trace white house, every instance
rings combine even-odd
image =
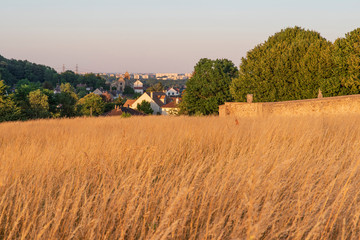
[[[141,81],[137,80],[134,84],[133,88],[135,93],[138,93],[143,94],[144,90],[143,92],[143,83]]]
[[[153,92],[149,93],[145,92],[143,95],[138,98],[135,102],[131,104],[130,108],[137,109],[137,105],[144,101],[144,100],[150,103],[151,108],[153,109],[153,113],[154,115],[163,114],[162,107],[171,101],[171,98],[167,97],[165,93],[161,92]]]
[[[179,94],[179,92],[173,88],[170,88],[170,89],[166,91],[166,95],[170,97],[171,96],[178,96]]]
[[[176,115],[178,114],[180,109],[178,105],[180,101],[179,97],[178,99],[177,97],[176,99],[162,106],[162,115]]]

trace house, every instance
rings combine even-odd
[[[175,98],[175,99],[166,104],[161,107],[162,109],[162,115],[176,115],[178,114],[180,109],[178,105],[179,105],[181,99],[179,98]]]
[[[98,87],[93,93],[97,95],[101,95],[100,96],[103,94],[103,90],[102,92]]]
[[[121,77],[118,79],[119,80],[112,83],[111,83],[110,87],[112,91],[113,88],[117,89],[115,90],[119,92],[124,92],[125,87],[126,83],[124,78],[122,77]]]
[[[166,95],[169,96],[179,96],[179,91],[173,88],[170,88],[170,89],[166,91]]]
[[[61,90],[59,85],[57,85],[54,90],[54,94],[58,94],[61,93]]]
[[[104,101],[107,102],[111,102],[114,98],[114,96],[110,93],[106,91],[107,92],[103,92],[101,96]]]
[[[134,84],[133,88],[135,93],[138,93],[143,94],[144,90],[143,92],[143,83],[139,80],[137,80]]]
[[[103,116],[120,116],[124,113],[127,113],[133,116],[145,116],[147,115],[143,113],[134,109],[129,108],[125,107],[115,106],[115,109],[112,110],[108,112],[103,114]]]
[[[133,103],[137,100],[130,99],[126,99],[128,100],[124,103],[124,105],[122,106],[132,108]]]
[[[138,98],[130,107],[134,109],[137,109],[137,105],[144,101],[144,100],[150,103],[150,105],[153,110],[153,114],[156,115],[161,115],[162,113],[162,106],[172,101],[171,98],[167,97],[165,93],[161,92],[152,92],[148,93],[146,92]]]

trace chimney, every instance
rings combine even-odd
[[[153,99],[153,92],[151,90],[150,95],[151,99]]]
[[[253,94],[247,94],[247,103],[252,103],[253,101]]]

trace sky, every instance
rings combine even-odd
[[[284,28],[298,26],[318,32],[328,40],[333,41],[360,26],[360,0],[254,0],[250,1],[238,0],[90,0],[0,0],[0,56],[29,61],[49,66],[60,72],[64,64],[66,69],[74,70],[77,63],[80,72],[129,72],[146,73],[165,72],[183,73],[192,72],[195,65],[202,58],[226,58],[232,60],[236,66],[240,65],[241,59],[250,50]]]

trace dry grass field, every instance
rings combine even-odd
[[[0,124],[0,239],[360,239],[360,115],[345,116],[244,119],[209,117],[176,117],[88,118],[4,123]]]

